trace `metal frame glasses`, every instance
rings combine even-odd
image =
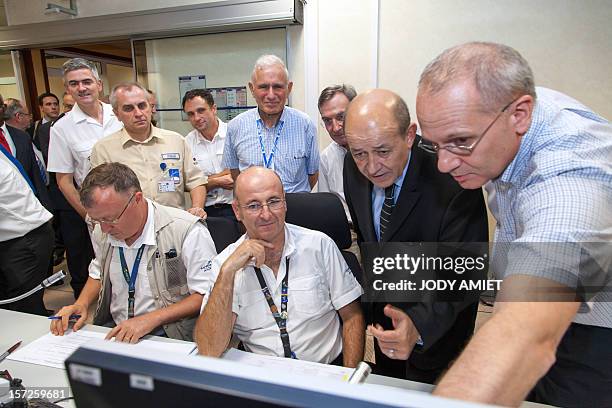
[[[239,205],[239,207],[244,209],[250,213],[256,215],[260,214],[263,210],[264,207],[267,207],[269,211],[275,211],[280,209],[285,201],[284,199],[278,198],[271,198],[264,203],[258,202],[253,202],[249,204],[243,205]]]
[[[482,139],[493,126],[499,118],[519,97],[517,97],[501,109],[501,110],[480,135],[474,141],[471,145],[460,145],[450,144],[441,146],[437,143],[431,142],[421,138],[417,146],[428,153],[437,154],[440,149],[444,149],[456,155],[467,156],[471,155],[473,151]]]
[[[135,195],[135,191],[130,197],[127,202],[120,214],[115,219],[110,221],[102,220],[98,220],[91,218],[88,213],[85,221],[93,227],[97,224],[114,225],[118,224],[120,221],[121,217],[122,217],[132,201]]]

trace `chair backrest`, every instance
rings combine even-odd
[[[230,244],[235,242],[243,233],[239,223],[231,219],[223,217],[207,217],[206,222],[208,228],[214,242],[217,253],[221,252]]]
[[[349,224],[344,209],[340,200],[335,194],[327,192],[305,193],[286,193],[287,209],[286,222],[307,228],[320,231],[331,237],[340,249],[348,249],[352,244]]]

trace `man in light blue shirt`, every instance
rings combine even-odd
[[[484,185],[489,194],[489,207],[497,222],[492,266],[503,282],[493,315],[474,336],[460,357],[438,384],[435,393],[439,395],[501,405],[517,406],[527,396],[533,401],[567,407],[612,406],[612,293],[610,289],[612,218],[609,206],[612,201],[612,125],[574,99],[555,91],[535,87],[533,75],[528,64],[517,51],[507,46],[491,43],[468,43],[446,50],[426,67],[420,79],[416,107],[423,138],[422,148],[437,155],[439,171],[451,174],[463,188],[478,189]]]
[[[285,105],[293,84],[288,78],[288,72],[282,60],[274,55],[263,55],[256,61],[249,85],[251,92],[257,103],[257,107],[241,114],[229,122],[224,150],[223,167],[229,168],[235,181],[240,172],[251,166],[261,166],[274,170],[280,177],[286,192],[297,192],[310,191],[317,181],[319,166],[319,154],[314,123],[306,114]]]

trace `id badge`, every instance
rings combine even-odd
[[[159,182],[158,183],[158,190],[160,193],[169,192],[174,192],[176,191],[175,184],[172,180],[163,180]]]
[[[173,180],[174,184],[180,184],[180,170],[177,168],[172,168],[168,170],[168,175],[171,180]]]

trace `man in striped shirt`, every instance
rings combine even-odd
[[[234,181],[240,172],[251,166],[261,166],[274,170],[281,178],[285,192],[297,192],[310,191],[317,182],[319,166],[319,154],[314,123],[306,114],[285,105],[287,98],[291,91],[293,83],[289,79],[288,72],[282,60],[274,55],[263,55],[256,61],[249,84],[250,90],[257,103],[257,107],[242,113],[229,122],[224,150],[223,168],[229,168]]]

